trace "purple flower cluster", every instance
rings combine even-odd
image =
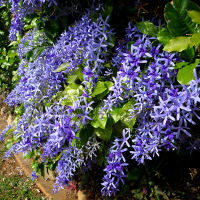
[[[58,173],[58,175],[54,186],[54,190],[55,192],[59,190],[61,187],[63,190],[63,185],[69,184],[67,183],[70,181],[71,181],[77,168],[81,167],[82,166],[84,162],[84,158],[82,155],[82,150],[77,148],[75,147],[77,146],[70,146],[64,150],[61,157],[58,162],[57,168],[56,169]]]
[[[19,121],[13,134],[17,140],[10,150],[7,152],[7,156],[13,153],[22,152],[27,152],[40,149],[41,153],[41,158],[44,163],[50,158],[53,159],[62,154],[62,156],[59,160],[57,168],[58,175],[55,188],[60,189],[63,185],[68,183],[76,169],[82,164],[84,159],[93,159],[96,155],[95,153],[99,147],[97,140],[89,140],[87,144],[83,147],[84,151],[72,145],[72,141],[80,139],[76,135],[80,130],[80,128],[85,126],[91,119],[90,114],[93,109],[92,104],[94,103],[91,96],[92,90],[96,83],[95,80],[102,72],[104,65],[107,61],[107,48],[109,44],[108,39],[111,35],[107,21],[100,17],[95,23],[89,18],[89,14],[83,16],[81,20],[62,34],[59,40],[52,46],[46,49],[39,55],[31,61],[27,59],[27,53],[43,45],[46,36],[35,29],[27,33],[22,39],[18,47],[18,51],[21,61],[18,70],[18,74],[21,78],[13,91],[8,96],[6,100],[9,105],[16,106],[20,104],[24,104],[24,112]],[[66,97],[65,91],[59,91],[63,86],[68,87],[66,81],[70,75],[78,71],[79,65],[82,65],[83,75],[82,92],[73,98],[72,106],[66,106],[62,104]],[[58,67],[63,63],[67,63],[65,71],[59,72],[55,72]],[[50,99],[63,92],[58,103]]]
[[[82,16],[78,23],[76,21],[74,26],[69,28],[68,30],[61,34],[59,41],[54,46],[50,52],[49,57],[54,57],[51,60],[50,64],[57,68],[63,63],[67,63],[65,73],[69,74],[73,72],[78,70],[78,65],[84,65],[83,76],[85,81],[89,81],[92,77],[93,81],[102,71],[105,68],[104,65],[106,63],[107,47],[111,45],[108,41],[108,36],[110,39],[112,33],[109,29],[109,26],[107,22],[107,19],[105,20],[100,16],[95,23],[90,19],[89,14]]]
[[[127,176],[125,171],[127,171],[126,168],[128,165],[128,163],[124,155],[127,150],[128,150],[127,147],[130,147],[129,141],[131,137],[130,132],[130,130],[126,128],[126,129],[123,130],[123,137],[121,138],[116,138],[113,143],[113,145],[110,149],[107,159],[108,164],[104,170],[106,173],[104,177],[103,176],[103,181],[102,185],[103,187],[101,191],[102,193],[102,195],[110,196],[115,195],[116,191],[117,191],[121,181],[124,185],[124,181],[123,179]]]
[[[57,4],[55,0],[22,0],[24,1],[16,0],[0,0],[0,6],[4,4],[8,4],[8,2],[11,6],[10,10],[13,16],[12,23],[11,22],[9,37],[10,41],[12,41],[16,40],[16,36],[18,32],[20,35],[25,24],[24,21],[23,21],[26,16],[27,15],[32,14],[35,10],[40,8],[44,3],[49,2],[49,7],[52,3],[56,5]]]
[[[134,117],[137,116],[137,125],[135,133],[135,138],[132,139],[132,146],[133,150],[129,151],[132,155],[132,159],[135,159],[139,163],[144,163],[146,158],[150,160],[156,155],[159,155],[159,151],[163,148],[169,150],[176,147],[177,143],[180,143],[183,138],[192,136],[189,132],[188,124],[194,124],[193,119],[195,115],[199,119],[198,105],[200,98],[199,79],[194,70],[195,76],[195,80],[191,81],[187,86],[177,84],[175,78],[177,74],[177,70],[174,70],[175,63],[180,60],[173,54],[169,54],[160,50],[161,45],[153,46],[151,40],[154,39],[140,33],[139,32],[136,27],[132,28],[129,26],[126,39],[128,44],[130,40],[134,42],[126,52],[122,54],[122,50],[129,45],[125,45],[121,47],[121,51],[117,48],[119,55],[114,60],[115,66],[118,63],[120,67],[117,74],[117,77],[113,79],[114,84],[108,97],[104,101],[104,105],[101,110],[112,111],[112,107],[116,107],[121,105],[128,100],[133,98],[135,102],[130,109],[130,117]]]

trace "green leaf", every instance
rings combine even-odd
[[[70,64],[68,63],[63,63],[53,72],[60,72],[66,70],[66,68],[70,66]]]
[[[45,178],[45,172],[44,167],[44,163],[40,163],[39,165],[40,173],[43,178]]]
[[[71,106],[74,100],[76,100],[76,97],[82,95],[84,88],[83,86],[75,83],[72,83],[67,86],[66,87],[61,96],[63,96],[63,101],[62,99],[61,105],[64,105]]]
[[[195,23],[200,24],[200,11],[193,10],[191,11],[187,11],[189,16],[190,16],[191,20]]]
[[[189,62],[179,62],[181,63],[176,63],[176,66],[175,64],[174,69],[179,69],[189,64],[187,63]]]
[[[111,63],[106,63],[104,66],[108,68],[112,68]]]
[[[94,133],[94,128],[90,125],[87,126],[87,127],[81,130],[79,135],[80,141],[80,146],[81,144],[80,148],[81,147],[86,144],[88,140]]]
[[[186,61],[191,62],[189,63],[193,62],[195,56],[195,52],[194,47],[190,48],[189,46],[188,48],[182,51],[181,54],[181,58],[182,58]]]
[[[165,45],[163,50],[166,51],[170,52],[177,51],[175,52],[180,52],[186,49],[187,49],[190,44],[190,37],[186,37],[180,36],[181,37],[176,37],[169,40],[166,45]]]
[[[198,47],[200,44],[200,33],[196,33],[192,35],[191,40],[191,45],[194,46]]]
[[[170,33],[174,36],[186,36],[187,34],[191,34],[196,32],[196,25],[187,14],[187,10],[200,10],[199,6],[195,3],[189,0],[173,0],[173,2],[171,3],[167,3],[165,7],[164,14],[167,25],[167,27]]]
[[[117,107],[115,108],[116,107],[112,108],[112,112],[111,110],[110,113],[112,117],[116,124],[121,118],[122,116],[122,110],[123,112],[122,108]]]
[[[39,163],[37,162],[32,162],[31,166],[33,170],[37,173],[39,173]]]
[[[96,135],[100,138],[105,141],[109,141],[111,137],[112,133],[112,128],[113,122],[110,118],[107,122],[105,129],[100,128],[96,128],[95,131]]]
[[[78,66],[78,70],[77,74],[80,80],[80,81],[84,81],[83,77],[83,73],[82,73],[84,69],[84,66],[80,65]]]
[[[191,80],[194,80],[194,76],[193,71],[198,64],[199,64],[200,60],[200,59],[196,59],[194,63],[191,64],[184,67],[178,71],[177,80],[180,84],[188,85]]]
[[[78,79],[78,75],[68,75],[67,79],[67,83],[71,84],[72,83],[76,83],[74,82]]]
[[[38,47],[34,49],[33,54],[33,58],[34,60],[38,58],[37,57],[47,48],[44,46],[40,47]]]
[[[108,89],[114,85],[114,83],[110,81],[105,81],[105,85],[107,88]]]
[[[134,99],[130,99],[132,100],[128,100],[130,101],[126,103],[122,108],[122,114],[121,119],[122,123],[124,123],[132,132],[133,127],[135,124],[137,118],[136,115],[134,117],[130,116],[130,108],[131,110],[133,105],[134,107],[135,101]]]
[[[101,99],[106,95],[109,93],[109,88],[113,86],[113,82],[109,81],[104,81],[106,82],[99,81],[99,83],[98,81],[95,89],[91,96],[93,97],[96,96],[100,99]]]
[[[100,128],[104,129],[106,125],[107,121],[107,115],[105,112],[102,117],[101,115],[100,117],[100,111],[99,113],[100,106],[97,106],[95,110],[94,108],[93,117],[93,122],[92,120],[91,125],[95,128]]]
[[[18,41],[14,41],[12,42],[7,46],[17,46],[19,42]]]
[[[17,116],[22,116],[22,115],[24,111],[24,107],[22,103],[20,106],[15,108],[14,112],[15,112]]]
[[[4,63],[7,61],[5,59],[1,59],[0,61],[0,65],[2,63]]]
[[[95,89],[91,96],[93,97],[97,95],[102,93],[107,90],[107,88],[104,82],[99,81],[99,83],[98,81]]]
[[[109,141],[111,137],[112,133],[112,129],[104,129],[99,128],[95,129],[95,132],[98,137],[105,141]]]
[[[158,33],[157,38],[164,46],[172,37],[172,36],[168,30],[167,28],[165,28],[161,29]]]
[[[104,6],[104,12],[103,13],[104,17],[111,16],[111,15],[113,11],[113,1],[111,0],[107,0]]]
[[[14,51],[10,50],[8,52],[8,56],[9,58],[13,58],[17,56],[19,54]]]
[[[33,58],[33,56],[34,50],[30,50],[26,55],[26,57],[28,61],[32,62]]]
[[[136,25],[140,32],[142,32],[144,34],[155,37],[157,36],[158,30],[154,24],[148,21],[143,21],[136,24]]]

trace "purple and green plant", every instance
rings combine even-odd
[[[119,192],[121,185],[125,184],[128,175],[134,162],[139,165],[160,155],[160,151],[173,151],[185,145],[192,150],[199,149],[198,136],[189,129],[200,118],[199,113],[200,91],[198,70],[199,58],[195,57],[195,63],[186,63],[178,53],[171,53],[164,51],[163,46],[156,37],[163,30],[149,22],[142,22],[132,26],[129,22],[124,38],[116,45],[114,32],[108,22],[108,18],[98,10],[97,16],[90,10],[65,30],[56,41],[49,42],[48,33],[43,29],[38,29],[38,24],[27,30],[18,43],[18,52],[20,61],[17,72],[19,77],[18,84],[7,97],[6,102],[11,106],[15,106],[17,116],[13,123],[12,129],[2,131],[1,140],[8,134],[12,134],[12,138],[9,142],[10,149],[5,156],[20,152],[24,153],[25,158],[33,158],[33,178],[40,174],[44,175],[44,167],[55,170],[57,175],[54,190],[57,191],[72,180],[80,168],[90,168],[91,161],[97,163],[103,168],[104,176],[102,176],[102,195],[112,196]],[[177,71],[182,66],[186,72],[190,71],[193,75],[192,79],[184,79],[183,84],[175,78],[183,72]],[[24,3],[36,6],[33,1]]]

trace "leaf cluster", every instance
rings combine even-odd
[[[165,51],[170,52],[177,52],[184,61],[182,64],[178,64],[175,68],[179,70],[177,76],[177,81],[181,84],[187,85],[190,81],[194,79],[193,71],[199,63],[199,56],[200,34],[200,19],[199,21],[200,13],[200,9],[199,5],[194,2],[190,0],[174,0],[171,2],[166,4],[164,14],[166,25],[163,29],[162,26],[157,27],[152,23],[148,21],[144,21],[137,23],[137,27],[141,32],[150,36],[155,37],[163,44]]]

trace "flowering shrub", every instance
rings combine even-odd
[[[165,52],[161,43],[154,37],[141,33],[136,26],[128,25],[124,39],[115,46],[114,32],[108,23],[108,19],[99,12],[94,16],[91,9],[65,31],[61,35],[53,45],[49,42],[47,34],[36,26],[24,34],[18,45],[18,52],[20,61],[17,72],[20,78],[14,90],[8,95],[6,102],[11,106],[16,106],[17,117],[10,131],[6,130],[2,132],[1,138],[12,131],[12,140],[9,140],[11,147],[6,156],[23,151],[26,158],[33,158],[33,178],[38,176],[39,172],[44,173],[44,166],[51,169],[55,169],[57,175],[54,190],[57,191],[72,180],[78,169],[90,167],[89,163],[94,162],[104,168],[104,175],[102,179],[102,195],[111,196],[116,194],[119,190],[120,184],[124,184],[131,165],[135,160],[138,164],[145,164],[145,160],[152,160],[155,156],[159,156],[160,151],[177,149],[183,144],[192,149],[198,148],[197,135],[190,131],[190,127],[199,117],[199,84],[200,80],[194,67],[194,78],[187,85],[179,84],[176,79],[178,64],[183,61],[178,54]],[[33,10],[22,13],[29,14],[46,2],[22,1],[21,5],[15,1],[11,2],[11,11],[15,13],[16,19],[22,19],[19,13],[28,6],[32,6]],[[20,22],[14,29],[15,17],[11,25],[10,36],[11,40],[15,39],[16,32],[22,30]],[[57,5],[56,1],[48,1],[48,5]],[[105,148],[106,156],[102,155],[101,148]],[[197,66],[199,62],[198,58],[193,65]]]

